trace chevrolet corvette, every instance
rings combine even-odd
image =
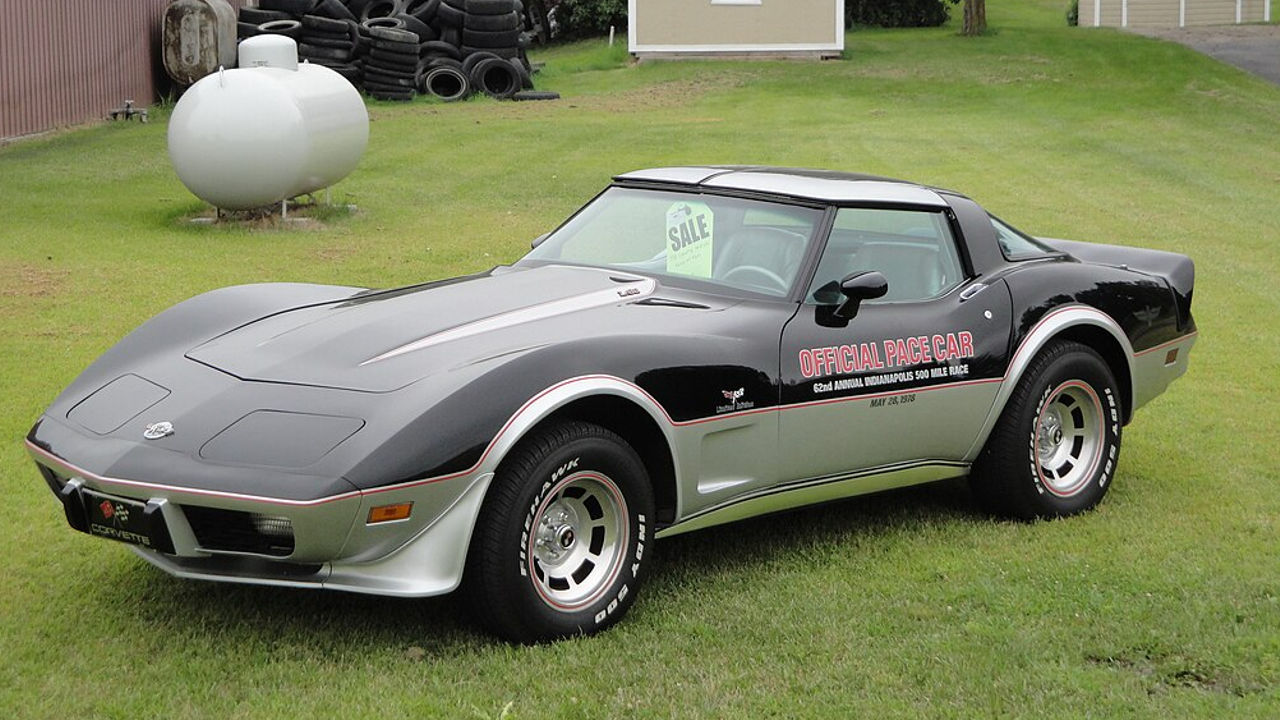
[[[163,311],[106,352],[57,397],[31,430],[25,443],[72,529],[125,544],[159,569],[184,578],[424,597],[463,589],[480,622],[504,638],[527,643],[598,631],[616,622],[634,602],[660,538],[749,517],[899,487],[967,476],[977,503],[992,514],[1023,519],[1064,517],[1095,507],[1116,480],[1123,427],[1184,371],[1197,331],[1191,312],[1194,266],[1184,255],[1133,247],[1038,238],[1019,231],[960,193],[896,180],[826,171],[736,166],[659,168],[623,174],[515,263],[468,276],[385,290],[309,284],[260,284],[214,290]]]

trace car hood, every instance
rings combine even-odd
[[[564,319],[577,313],[639,301],[653,293],[658,284],[650,278],[592,268],[548,266],[532,268],[499,268],[486,274],[368,294],[340,301],[288,309],[259,318],[190,349],[186,357],[246,380],[309,385],[372,392],[389,392],[443,370],[564,339]]]

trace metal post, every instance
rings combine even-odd
[[[281,200],[281,215],[282,221],[287,220],[287,205],[288,199]]]

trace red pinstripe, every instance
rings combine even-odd
[[[407,489],[469,475],[483,465],[505,433],[528,408],[547,395],[573,383],[601,380],[622,384],[641,394],[661,412],[667,424],[673,427],[689,426],[769,412],[781,412],[823,405],[867,400],[875,398],[956,388],[1004,381],[1009,378],[1007,373],[999,377],[940,384],[926,387],[803,402],[788,405],[754,409],[683,421],[675,421],[660,403],[641,387],[624,379],[604,374],[582,376],[565,380],[548,387],[525,402],[506,422],[486,447],[479,460],[467,469],[449,474],[410,481],[399,484],[350,492],[314,500],[301,501],[187,488],[100,476],[82,469],[26,441],[28,449],[32,454],[44,457],[53,463],[63,465],[81,475],[101,483],[163,490],[172,492],[291,506],[313,506],[345,499]],[[1096,309],[1074,306],[1049,312],[1027,333],[1028,338],[1054,316],[1065,312],[1082,311],[1105,315]],[[1194,332],[1134,355],[1142,355],[1195,336]],[[1008,366],[1013,367],[1017,359],[1027,347],[1025,341],[1013,355]]]

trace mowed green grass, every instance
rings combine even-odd
[[[559,103],[374,104],[368,156],[334,194],[360,210],[317,231],[197,227],[182,219],[203,209],[168,167],[164,124],[103,126],[0,148],[0,559],[0,716],[27,718],[523,717],[1275,717],[1280,714],[1280,401],[1280,145],[1280,89],[1180,47],[1111,31],[1066,28],[1057,2],[989,0],[993,36],[963,40],[951,29],[852,32],[846,61],[821,63],[690,62],[628,66],[623,53],[593,42],[547,52],[542,86],[565,94]],[[627,621],[601,637],[514,648],[477,632],[456,599],[404,600],[202,583],[165,577],[120,546],[73,533],[19,442],[50,399],[96,356],[149,316],[187,296],[228,284],[279,280],[386,286],[448,276],[507,262],[622,170],[670,163],[766,163],[865,171],[956,187],[1025,230],[1041,234],[1188,252],[1198,262],[1195,311],[1201,330],[1189,373],[1127,427],[1115,486],[1096,512],[1064,521],[1027,524],[994,521],[977,513],[963,483],[945,483],[735,524],[661,542],[649,582]]]

